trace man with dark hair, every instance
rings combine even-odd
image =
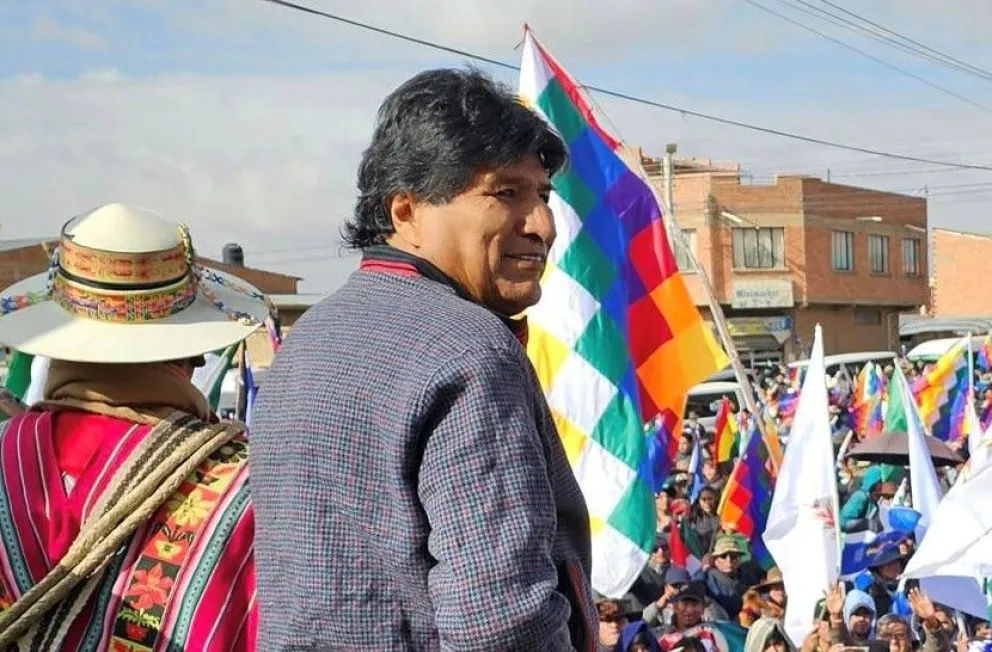
[[[539,116],[520,104],[512,93],[475,71],[435,70],[417,75],[388,96],[380,109],[374,135],[359,167],[357,211],[343,231],[348,244],[363,251],[361,266],[338,292],[311,310],[297,323],[270,371],[253,413],[252,484],[256,495],[261,650],[385,649],[394,650],[592,650],[599,634],[590,588],[589,516],[523,344],[527,323],[516,316],[540,299],[540,280],[556,230],[548,203],[551,178],[566,162],[566,146]]]

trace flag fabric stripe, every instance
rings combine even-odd
[[[23,400],[31,383],[31,369],[33,356],[18,351],[14,351],[8,364],[8,371],[3,387],[18,398]]]
[[[913,388],[913,395],[919,407],[920,414],[931,435],[945,441],[958,439],[962,434],[962,425],[964,421],[964,403],[970,387],[966,340],[962,340],[949,351],[943,355]]]
[[[733,460],[736,456],[739,436],[736,417],[732,410],[732,404],[728,398],[724,397],[721,402],[715,425],[715,441],[714,450],[716,463],[723,463]]]
[[[852,405],[855,423],[855,429],[863,438],[868,439],[881,433],[883,429],[882,406],[882,400],[885,388],[885,378],[880,366],[870,361],[865,364],[855,381]]]
[[[689,389],[727,364],[727,359],[690,298],[669,245],[661,213],[651,188],[616,153],[619,143],[599,125],[579,86],[527,31],[519,83],[522,101],[543,116],[561,135],[570,150],[570,164],[556,175],[550,204],[559,235],[549,255],[549,267],[542,281],[542,300],[527,312],[532,331],[527,346],[574,472],[585,494],[593,524],[593,586],[602,594],[618,598],[631,586],[650,554],[654,543],[654,492],[668,472]],[[646,434],[645,424],[659,417],[661,421]],[[668,460],[649,460],[649,451]]]
[[[982,371],[992,371],[992,334],[988,334],[984,339],[977,353],[975,363],[978,368]]]
[[[744,536],[749,540],[751,552],[762,567],[768,569],[774,564],[761,536],[764,532],[773,494],[773,482],[769,468],[769,453],[760,432],[755,425],[748,437],[744,453],[736,462],[731,476],[726,485],[719,510],[721,524]]]
[[[571,76],[537,40],[528,32],[529,44],[545,65],[545,69],[549,74],[545,79],[553,79],[563,86],[573,105],[578,107],[586,121],[598,127],[597,121],[587,103],[581,95],[578,85]],[[599,135],[614,151],[620,144],[615,140],[604,130],[598,129]]]

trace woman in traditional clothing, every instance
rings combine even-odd
[[[43,400],[0,426],[0,650],[17,641],[24,650],[254,650],[257,615],[253,550],[254,519],[248,493],[247,445],[243,425],[219,422],[190,378],[205,354],[236,345],[263,324],[271,312],[260,292],[237,279],[199,266],[187,229],[149,211],[111,204],[70,220],[63,229],[48,272],[0,292],[0,343],[23,353],[51,358]]]

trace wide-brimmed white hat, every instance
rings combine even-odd
[[[0,344],[34,355],[79,362],[136,363],[183,359],[222,349],[245,339],[270,317],[270,304],[258,290],[238,278],[198,265],[187,227],[167,220],[155,212],[114,203],[69,220],[63,228],[47,272],[21,281],[0,293]]]

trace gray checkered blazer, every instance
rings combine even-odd
[[[256,512],[256,557],[261,619],[258,648],[267,652],[287,650],[596,650],[598,630],[590,589],[590,538],[586,506],[566,458],[535,375],[522,346],[498,317],[459,296],[454,287],[431,278],[364,269],[356,271],[341,290],[306,313],[289,335],[266,378],[255,407],[250,458],[252,494]]]

